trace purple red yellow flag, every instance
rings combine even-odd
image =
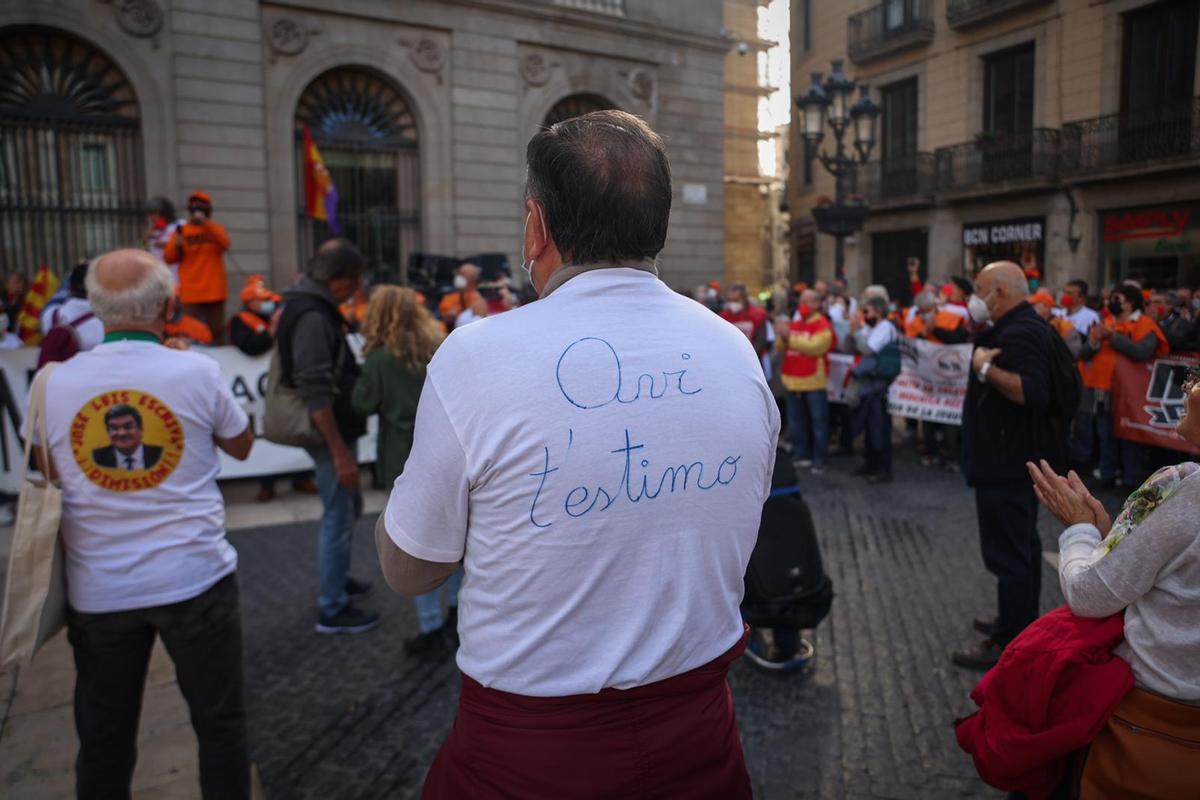
[[[311,218],[327,222],[334,235],[341,236],[341,227],[337,220],[338,193],[331,176],[325,165],[308,127],[303,125],[304,182],[305,188],[306,214]]]

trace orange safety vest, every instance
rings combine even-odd
[[[260,334],[268,330],[270,324],[260,316],[249,310],[244,310],[239,313],[238,317],[244,325],[250,329],[255,334]]]
[[[211,345],[213,341],[213,335],[206,324],[197,318],[187,315],[182,315],[176,323],[168,323],[165,327],[165,334],[167,338],[176,337],[185,338],[202,345]]]
[[[1112,346],[1110,339],[1105,339],[1101,348],[1090,360],[1079,362],[1084,387],[1111,392],[1113,376],[1119,354]],[[1166,355],[1170,348],[1165,336],[1157,324],[1144,313],[1135,321],[1130,319],[1120,322],[1109,320],[1102,323],[1107,327],[1136,341],[1140,340],[1151,332],[1158,338],[1155,355]]]

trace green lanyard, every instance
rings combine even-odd
[[[103,342],[107,343],[124,340],[145,341],[161,344],[160,338],[152,333],[144,331],[112,331],[105,334]]]

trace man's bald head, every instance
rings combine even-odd
[[[800,303],[806,305],[813,311],[819,311],[822,301],[822,295],[815,289],[806,289],[801,294],[799,298]]]
[[[168,305],[174,297],[174,285],[169,269],[149,252],[132,249],[123,249],[104,254],[94,260],[87,271],[86,284],[88,297],[93,311],[109,330],[151,328],[164,323],[168,313]]]
[[[1022,269],[1016,264],[1010,261],[999,261],[988,264],[978,275],[975,282],[975,293],[987,303],[992,320],[998,320],[1028,298],[1029,291],[1027,280]]]

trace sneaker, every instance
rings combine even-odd
[[[432,631],[418,634],[417,636],[405,639],[403,643],[403,648],[406,654],[416,656],[422,656],[438,654],[445,651],[444,627]]]
[[[952,654],[952,662],[956,665],[961,667],[986,671],[997,664],[1003,651],[1003,647],[990,638],[982,640],[972,647],[957,651]]]
[[[811,475],[818,476],[824,474],[825,471],[823,466],[818,466],[814,465],[811,469]]]
[[[813,645],[805,639],[799,639],[797,651],[788,654],[780,653],[769,633],[755,630],[743,655],[760,669],[773,672],[787,672],[800,670],[810,662],[814,653]]]
[[[371,593],[373,586],[370,582],[358,580],[348,576],[345,582],[345,591],[349,599],[355,599],[363,597]]]
[[[872,484],[891,483],[893,480],[893,474],[889,471],[887,472],[879,472],[873,473],[867,476],[867,483]]]
[[[990,636],[994,630],[996,619],[995,617],[976,617],[973,622],[973,629],[986,636]]]
[[[348,604],[344,609],[337,614],[330,617],[320,615],[315,628],[316,632],[322,634],[350,634],[367,632],[379,625],[379,617],[378,613],[361,609]]]
[[[800,459],[795,462],[796,466],[801,469],[807,469],[813,467],[813,461],[810,459]]]

